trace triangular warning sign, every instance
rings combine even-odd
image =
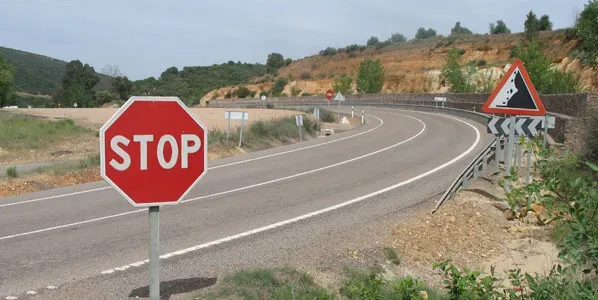
[[[547,113],[537,93],[521,60],[516,60],[500,82],[497,87],[482,107],[482,111],[488,113],[492,113],[516,115],[527,115],[542,116]]]
[[[338,92],[334,99],[336,101],[345,101],[345,97],[339,92]]]

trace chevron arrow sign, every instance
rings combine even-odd
[[[522,136],[533,136],[538,135],[538,131],[542,130],[542,119],[538,118],[517,118],[514,125],[515,127],[515,135]],[[502,118],[494,117],[488,122],[487,131],[489,133],[497,135],[508,135],[510,128],[510,118]]]

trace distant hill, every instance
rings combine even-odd
[[[166,96],[174,95],[179,97],[188,104],[194,105],[199,103],[200,99],[211,90],[231,85],[236,85],[247,82],[260,77],[266,74],[266,66],[261,64],[253,64],[229,61],[228,63],[219,64],[215,64],[211,66],[203,66],[185,67],[180,71],[175,67],[171,67],[164,71],[158,79],[152,77],[141,80],[134,81],[133,93],[137,95]]]
[[[15,77],[16,91],[32,94],[40,94],[51,95],[59,85],[61,86],[63,77],[66,71],[66,61],[61,60],[41,55],[9,48],[0,47],[0,54],[10,63],[16,68]],[[99,73],[100,81],[96,86],[96,89],[109,89],[111,77]]]

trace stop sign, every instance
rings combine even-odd
[[[332,90],[327,90],[326,95],[327,100],[329,100],[329,102],[332,98],[334,94]]]
[[[193,187],[207,171],[207,129],[187,108],[177,97],[131,97],[100,130],[100,144],[101,176],[126,198],[133,206],[140,207],[168,205],[178,203]]]

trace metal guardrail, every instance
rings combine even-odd
[[[497,141],[496,139],[488,145],[464,170],[453,182],[451,185],[437,202],[435,207],[432,213],[436,212],[441,205],[448,199],[452,198],[459,189],[467,187],[470,179],[476,179],[479,177],[479,173],[486,170],[490,161],[494,161],[498,166],[499,162],[497,161],[496,154]],[[499,144],[498,146],[503,146]]]

